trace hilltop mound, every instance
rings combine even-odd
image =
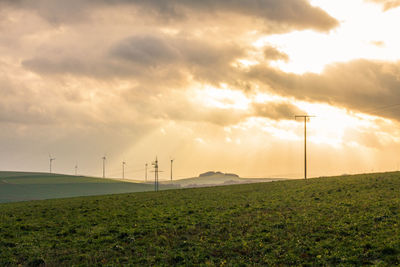
[[[239,175],[231,173],[223,173],[218,171],[216,172],[212,171],[208,171],[208,172],[203,173],[199,175],[199,177],[203,177],[218,176],[226,176],[235,177],[239,178]]]
[[[236,184],[257,183],[283,180],[285,179],[269,178],[242,178],[238,175],[233,173],[224,173],[217,171],[218,172],[212,171],[207,171],[209,172],[202,173],[197,177],[188,178],[171,181],[161,182],[164,184],[170,184],[184,188],[205,187],[217,186],[226,185]]]

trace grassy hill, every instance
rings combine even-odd
[[[215,187],[76,198],[0,204],[0,265],[93,265],[243,265],[375,265],[390,266],[400,264],[400,173],[385,173],[327,178]]]
[[[41,173],[17,172],[0,172],[0,203],[21,201],[71,197],[97,195],[112,194],[135,192],[149,191],[153,190],[154,186],[150,184],[136,183],[131,183],[109,179],[96,178],[80,176],[74,176],[57,174]],[[171,186],[164,186],[160,188],[165,189],[171,188]]]

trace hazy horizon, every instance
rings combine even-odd
[[[106,177],[122,176],[122,161],[126,162],[126,177],[139,180],[144,178],[144,165],[148,162],[150,178],[151,164],[157,155],[160,163],[160,180],[168,180],[170,173],[170,159],[174,159],[174,179],[193,177],[207,171],[228,172],[251,178],[272,177],[303,178],[303,123],[294,119],[294,115],[316,115],[308,122],[308,169],[309,177],[398,170],[400,165],[400,45],[396,25],[400,25],[400,2],[389,0],[301,0],[279,1],[269,0],[205,1],[155,0],[77,1],[45,0],[0,1],[0,170],[48,172],[50,155],[56,159],[52,166],[55,173],[74,174],[74,167],[78,164],[78,174],[102,177],[102,156],[107,156]]]

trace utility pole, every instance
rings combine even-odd
[[[297,115],[296,114],[295,119],[299,118],[303,118],[304,120],[304,179],[307,179],[307,120],[312,117],[316,117],[315,116],[305,115]]]
[[[102,157],[103,163],[103,178],[105,178],[105,165],[106,157],[104,156]]]
[[[171,182],[173,179],[173,169],[172,171],[173,167],[173,163],[174,159],[171,159],[171,165],[170,174],[170,178]]]
[[[50,154],[49,157],[49,173],[52,173],[52,162],[57,158],[52,158]]]
[[[147,169],[148,165],[146,162],[145,167],[145,182],[147,182]]]
[[[77,172],[78,166],[77,163],[74,168],[75,170],[75,176],[77,176]]]
[[[122,164],[122,179],[125,179],[125,168],[126,162],[123,161]]]
[[[158,191],[159,188],[158,183],[158,177],[159,179],[158,174],[159,170],[158,169],[158,161],[156,156],[156,160],[151,164],[154,166],[155,180],[155,191]]]

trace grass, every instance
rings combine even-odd
[[[0,204],[0,265],[88,265],[92,266],[111,265],[271,265],[375,265],[390,266],[400,264],[400,173],[395,173],[377,174],[289,181],[207,188],[173,190],[128,194]]]
[[[64,175],[59,174],[39,173],[11,172],[0,172],[0,203],[34,200],[85,196],[137,192],[150,191],[154,190],[154,186],[149,184],[126,182],[109,179]],[[159,189],[166,189],[173,188],[173,185],[161,185]]]

